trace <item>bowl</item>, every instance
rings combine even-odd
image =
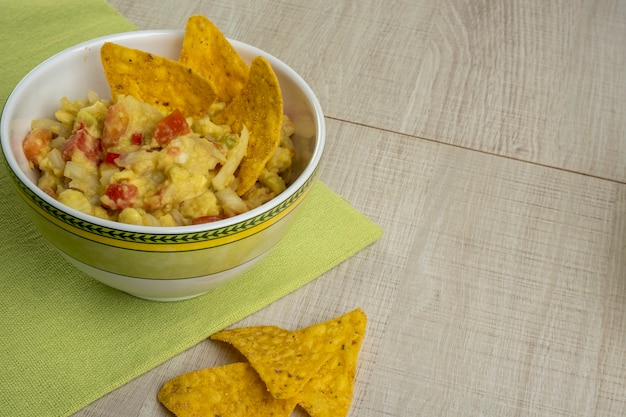
[[[30,168],[22,150],[21,143],[30,128],[31,120],[44,117],[52,118],[61,97],[76,99],[84,98],[90,89],[104,97],[111,97],[100,59],[100,46],[109,41],[174,59],[178,59],[184,32],[174,30],[145,30],[109,35],[78,44],[55,55],[38,65],[20,81],[7,99],[0,123],[0,135],[3,154],[15,189],[35,227],[71,264],[102,283],[140,298],[161,301],[183,300],[201,295],[242,275],[267,255],[289,231],[304,200],[314,184],[325,143],[325,124],[321,107],[313,91],[294,70],[277,58],[253,46],[234,40],[229,40],[244,60],[250,62],[253,57],[261,55],[269,60],[280,82],[284,103],[284,111],[296,124],[296,134],[292,137],[297,154],[294,179],[283,192],[268,202],[248,212],[226,219],[204,224],[172,227],[153,227],[124,224],[87,215],[62,204],[39,189],[36,184],[38,173]]]

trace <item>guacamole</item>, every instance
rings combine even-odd
[[[208,115],[202,118],[186,118],[178,109],[166,114],[158,108],[129,96],[120,96],[114,101],[100,98],[95,92],[89,92],[85,100],[72,100],[63,98],[54,118],[34,120],[23,144],[24,153],[32,167],[39,171],[38,187],[65,205],[87,214],[114,221],[147,226],[179,226],[210,222],[234,216],[259,206],[282,192],[289,183],[295,154],[291,138],[296,128],[287,115],[283,117],[280,145],[269,160],[255,185],[243,195],[237,195],[237,170],[247,150],[248,132],[245,125],[240,134],[233,133],[228,126],[214,123],[211,118],[223,109],[223,104],[215,104]]]

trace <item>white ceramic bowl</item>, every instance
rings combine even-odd
[[[268,254],[288,231],[304,198],[312,187],[324,148],[325,126],[322,110],[314,93],[302,78],[282,61],[255,47],[236,41],[230,41],[243,59],[249,62],[255,56],[262,55],[268,59],[277,75],[283,92],[284,111],[296,124],[297,132],[293,139],[298,157],[295,179],[283,193],[264,205],[241,215],[211,223],[178,227],[149,227],[130,225],[104,220],[78,212],[60,203],[43,192],[36,186],[37,172],[29,168],[20,144],[29,129],[32,118],[52,117],[61,97],[76,99],[84,98],[89,90],[95,91],[102,97],[111,97],[100,60],[100,47],[106,40],[174,59],[178,59],[183,37],[183,31],[152,30],[124,33],[98,38],[72,47],[46,60],[24,77],[7,99],[0,124],[2,150],[18,195],[24,202],[29,216],[40,233],[54,245],[62,255],[78,268],[105,284],[141,298],[166,301],[187,299],[200,295],[241,275]]]

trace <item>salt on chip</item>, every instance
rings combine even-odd
[[[340,351],[330,359],[306,385],[298,395],[298,404],[312,417],[342,417],[348,414],[352,400],[359,353],[365,333],[366,323],[366,315],[360,310],[355,310],[343,318],[350,323],[351,335],[342,346]]]
[[[242,353],[261,377],[273,397],[283,399],[295,397],[312,377],[331,358],[331,352],[312,350],[312,345],[303,343],[296,333],[273,326],[255,326],[246,328],[228,330],[212,335],[210,339],[219,340],[231,344]]]
[[[239,182],[236,191],[240,196],[246,193],[255,183],[261,174],[265,165],[279,145],[283,113],[283,101],[282,94],[278,80],[269,62],[266,58],[259,56],[253,59],[251,64],[248,78],[240,94],[233,99],[222,111],[213,117],[213,121],[218,124],[228,125],[238,135],[241,131],[244,124],[249,130],[249,141],[246,154],[241,162],[237,176]]]
[[[293,398],[300,398],[299,394],[332,358],[340,354],[345,347],[355,341],[353,328],[366,320],[362,310],[358,309],[340,317],[295,331],[290,331],[274,326],[256,326],[227,330],[212,335],[210,339],[223,341],[231,344],[244,355],[265,383],[269,392],[276,398],[286,399]]]
[[[168,113],[178,108],[187,117],[201,117],[207,115],[217,98],[216,89],[212,82],[177,61],[132,48],[109,42],[101,47],[101,59],[113,99],[120,95],[129,95],[147,103],[155,105]]]
[[[253,368],[247,363],[235,363],[223,366],[199,370],[180,375],[166,382],[159,391],[157,398],[164,406],[178,417],[216,416],[245,417],[289,417],[295,408],[296,400],[281,400],[273,398],[267,391],[263,382]]]
[[[248,65],[239,55],[225,36],[209,19],[202,15],[193,15],[187,21],[179,61],[214,83],[218,94],[218,101],[228,103],[240,93],[248,77],[249,69]]]

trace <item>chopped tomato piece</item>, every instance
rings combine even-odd
[[[141,145],[142,143],[142,133],[133,133],[131,137],[131,143],[134,145]]]
[[[102,154],[103,156],[104,150],[102,143],[102,139],[100,138],[95,138],[96,143],[95,144],[95,149],[97,153],[101,158]]]
[[[116,165],[117,165],[115,161],[116,159],[120,157],[120,154],[118,153],[111,152],[107,152],[104,159],[104,162],[109,164]]]
[[[122,103],[117,103],[112,105],[108,108],[104,123],[102,139],[103,145],[108,148],[118,145],[121,136],[126,132],[130,119],[126,110]]]
[[[102,147],[101,144],[101,140],[90,135],[84,127],[82,127],[71,136],[65,144],[62,150],[62,158],[67,161],[72,159],[73,152],[81,151],[85,156],[85,157],[96,164],[98,164],[100,160]]]
[[[132,206],[133,200],[137,194],[137,188],[135,185],[127,183],[120,183],[118,184],[109,184],[106,189],[103,198],[103,205],[114,210],[127,208]]]
[[[192,219],[192,224],[200,224],[212,222],[220,220],[224,219],[223,218],[222,216],[203,216]]]
[[[154,139],[161,145],[165,145],[178,136],[184,135],[190,132],[189,126],[184,116],[180,110],[176,109],[174,111],[158,122],[153,132]]]
[[[50,145],[52,140],[52,132],[48,129],[33,129],[28,134],[23,141],[22,146],[25,157],[36,166],[38,166],[40,161],[47,153],[50,149]]]

